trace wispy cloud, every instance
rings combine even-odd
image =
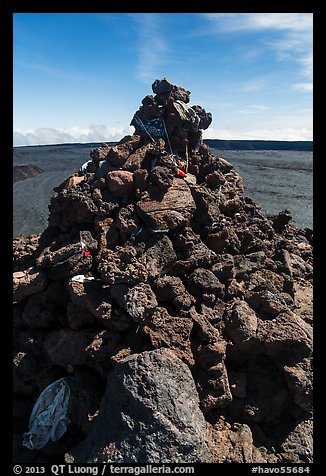
[[[305,83],[297,83],[293,85],[293,88],[296,90],[303,92],[309,92],[313,91],[313,84],[312,82],[309,82]]]
[[[19,60],[14,60],[14,64],[24,68],[29,69],[52,76],[58,78],[71,81],[83,80],[88,79],[82,74],[71,71],[61,68],[57,68],[50,66],[46,64],[33,61],[27,62]]]
[[[312,13],[208,13],[203,15],[212,22],[215,22],[220,31],[232,31],[255,30],[265,30],[269,29],[289,31],[305,31],[312,27]]]
[[[65,129],[43,128],[39,128],[35,130],[22,132],[18,130],[14,131],[13,136],[13,146],[36,145],[56,144],[69,143],[107,142],[114,141],[119,141],[124,135],[133,134],[134,130],[132,127],[122,128],[116,128],[108,127],[102,124],[93,124],[86,128],[72,127]]]
[[[138,35],[137,47],[138,49],[138,54],[137,75],[139,79],[147,84],[153,81],[153,78],[157,76],[161,73],[160,66],[164,61],[165,54],[167,53],[168,48],[165,40],[160,31],[160,21],[159,14],[151,13],[136,13],[130,15],[134,20],[136,25],[135,29]]]
[[[252,104],[254,105],[249,105],[239,111],[240,113],[247,114],[252,114],[261,113],[262,111],[266,111],[270,109],[268,106],[261,104]]]
[[[301,72],[302,72],[303,75],[308,76],[312,76],[313,64],[313,56],[312,51],[300,57],[300,61],[302,68]]]
[[[298,74],[304,76],[312,78],[313,61],[312,50],[312,31],[305,31],[301,32],[289,32],[278,40],[266,41],[266,45],[276,51],[278,61],[288,61],[295,62],[299,65]]]
[[[238,84],[238,87],[241,91],[246,92],[251,92],[261,90],[265,88],[267,83],[266,78],[255,78]]]
[[[239,34],[242,32],[263,32],[266,34],[261,37],[260,44],[276,52],[276,59],[280,61],[289,61],[298,63],[298,75],[304,76],[312,78],[312,51],[313,13],[238,13],[234,14],[230,13],[211,13],[209,14],[202,14],[209,22],[209,32],[218,34],[225,33]],[[274,37],[277,31],[277,38]]]

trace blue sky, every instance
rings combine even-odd
[[[43,13],[20,13],[14,16],[14,145],[45,144],[68,142],[90,142],[118,140],[134,130],[129,124],[143,97],[152,93],[151,85],[156,78],[167,77],[174,83],[191,91],[190,104],[199,104],[214,115],[212,125],[203,135],[207,138],[232,139],[312,140],[312,13],[73,13],[69,14]]]

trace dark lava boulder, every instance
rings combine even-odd
[[[211,459],[207,444],[207,430],[205,420],[199,408],[199,399],[190,370],[171,350],[160,349],[136,354],[119,361],[107,381],[107,388],[102,400],[99,414],[86,440],[70,453],[76,463],[97,462],[150,463],[206,462]]]

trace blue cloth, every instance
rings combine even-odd
[[[55,441],[59,439],[66,431],[70,421],[67,414],[70,396],[70,390],[65,377],[54,382],[44,389],[34,405],[29,422],[29,431],[23,435],[23,445],[32,450],[37,450],[43,448],[50,440]]]
[[[131,124],[137,129],[135,130],[140,130],[147,134],[149,134],[153,139],[157,139],[161,138],[165,136],[165,131],[162,119],[161,117],[149,119],[142,119],[144,120],[139,119],[137,115],[135,114],[132,119]]]

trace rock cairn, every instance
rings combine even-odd
[[[19,237],[14,240],[14,424],[16,462],[245,462],[312,462],[311,423],[311,377],[312,327],[310,294],[312,278],[312,230],[294,227],[289,210],[267,219],[253,200],[243,195],[243,181],[230,162],[212,154],[207,145],[201,143],[201,131],[209,126],[212,116],[199,106],[188,106],[190,93],[164,78],[153,83],[154,96],[146,96],[132,121],[136,131],[112,147],[105,143],[90,152],[90,159],[81,169],[58,186],[49,206],[49,225],[41,236]],[[27,431],[30,413],[37,398],[47,385],[62,377],[68,377],[72,390],[68,430],[62,438],[37,451],[22,447],[22,434]]]

